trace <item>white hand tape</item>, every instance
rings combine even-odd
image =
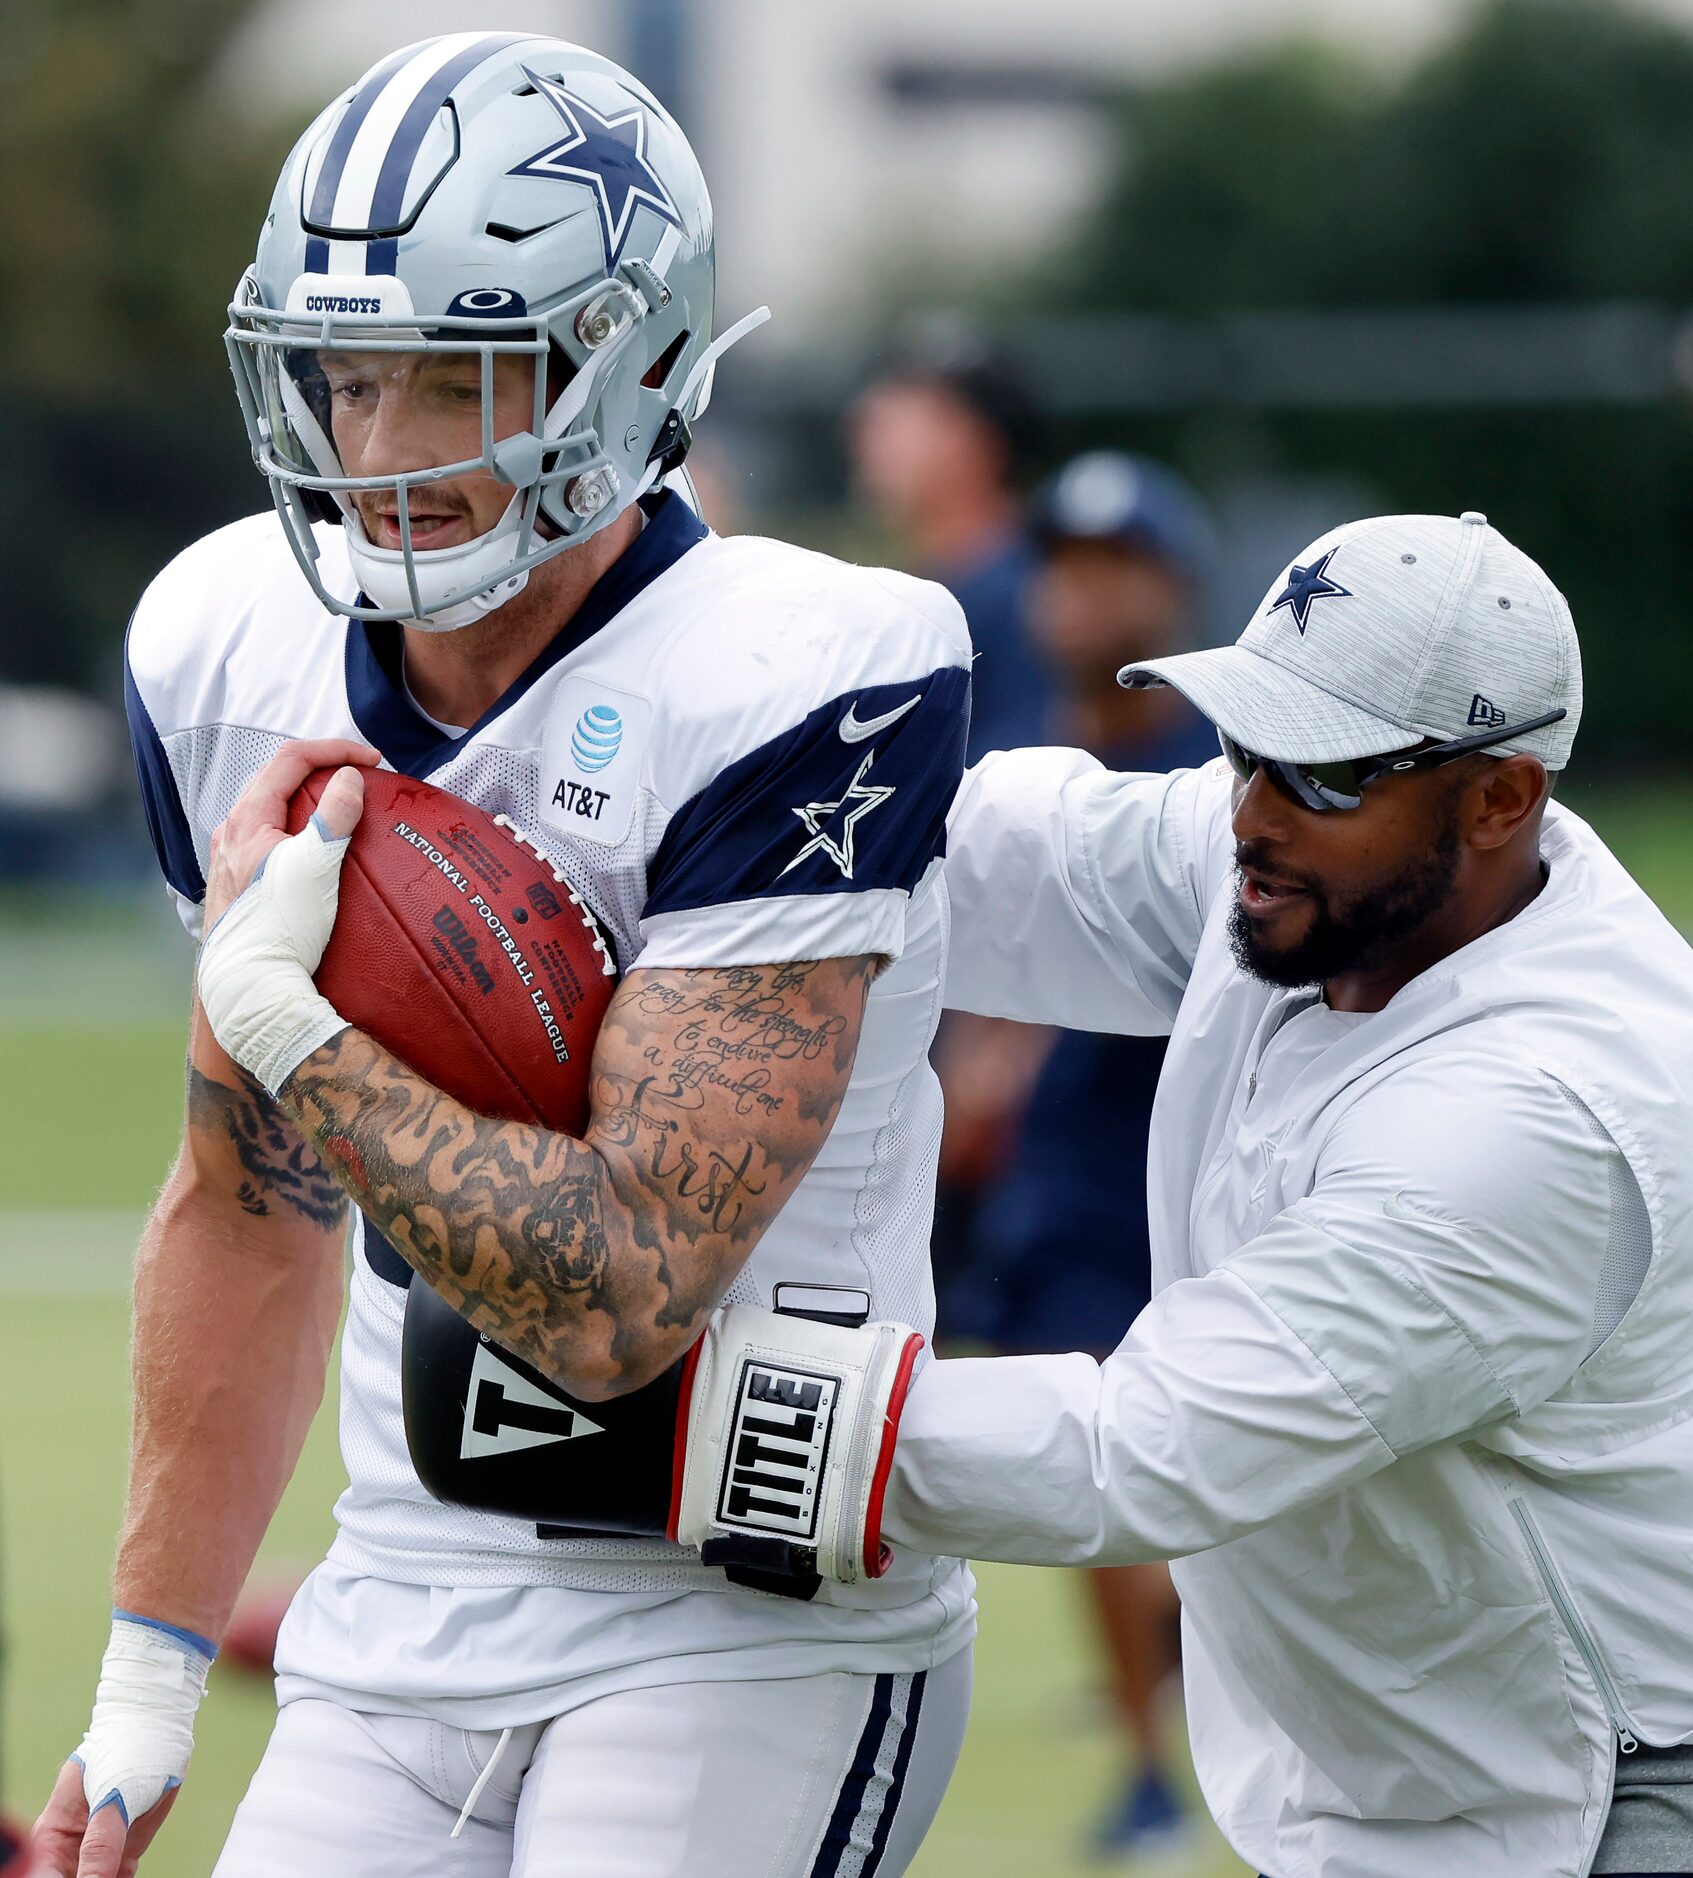
[[[116,1616],[103,1662],[90,1726],[74,1757],[81,1765],[90,1814],[115,1805],[128,1827],[153,1807],[184,1778],[192,1749],[195,1718],[212,1659],[173,1628]]]
[[[266,858],[253,882],[223,914],[201,947],[197,979],[200,998],[218,1043],[274,1096],[298,1064],[346,1025],[311,982],[334,925],[341,867],[350,838],[331,838],[315,812],[303,831],[280,842]]]

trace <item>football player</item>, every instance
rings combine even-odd
[[[252,446],[276,507],[189,547],[148,588],[127,639],[127,701],[151,830],[171,892],[198,936],[216,854],[244,856],[254,812],[212,841],[239,796],[275,811],[313,765],[377,760],[510,816],[570,877],[612,935],[623,976],[599,1043],[594,1116],[581,1143],[477,1122],[339,1023],[309,1040],[316,1112],[369,1102],[314,1150],[275,1102],[280,1077],[238,1069],[195,1012],[184,1144],[138,1255],[133,1462],[110,1641],[87,1736],[62,1775],[37,1837],[52,1870],[98,1878],[135,1868],[185,1771],[206,1670],[319,1398],[343,1291],[344,1179],[373,1178],[357,1214],[340,1417],[348,1484],[331,1553],[300,1592],[279,1640],[279,1721],[217,1869],[228,1878],[322,1874],[889,1874],[906,1869],[954,1765],[967,1710],[973,1586],[961,1563],[909,1555],[847,1587],[681,1546],[436,1499],[422,1487],[403,1428],[401,1354],[409,1291],[444,1298],[536,1371],[598,1401],[633,1393],[670,1370],[722,1299],[928,1324],[926,1251],[940,1102],[925,1052],[938,1014],[945,927],[939,859],[967,731],[969,648],[958,607],[940,588],[760,540],[715,538],[691,508],[682,463],[730,331],[714,341],[712,210],[683,133],[639,82],[602,57],[542,36],[460,33],[396,51],[329,106],[288,157],[227,337]],[[321,827],[348,824],[358,792],[345,780],[324,796]],[[581,1456],[603,1495],[618,1467]],[[451,1255],[472,1233],[476,1271]]]

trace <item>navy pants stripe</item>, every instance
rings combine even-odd
[[[876,1678],[869,1713],[814,1862],[809,1878],[873,1878],[881,1863],[907,1775],[921,1709],[925,1672],[899,1677],[887,1673]],[[879,1766],[886,1767],[893,1755],[883,1794],[871,1793]],[[902,1709],[895,1710],[899,1683],[908,1684]],[[870,1845],[866,1851],[862,1831],[871,1829]],[[880,1800],[880,1811],[870,1819],[865,1816]],[[855,1847],[855,1827],[860,1831]]]

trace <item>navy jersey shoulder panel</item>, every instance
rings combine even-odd
[[[488,725],[518,701],[563,658],[584,643],[709,533],[705,525],[675,492],[664,491],[652,502],[642,501],[649,518],[640,534],[595,584],[568,623],[480,719],[459,737],[448,737],[413,705],[403,679],[403,630],[397,622],[350,621],[346,644],[346,689],[351,714],[365,738],[378,749],[397,772],[422,779],[442,768]]]
[[[124,699],[134,759],[149,832],[162,871],[169,884],[184,897],[196,903],[204,901],[205,885],[183,803],[161,739],[138,689],[130,663],[126,644],[124,663]]]
[[[910,892],[932,860],[944,853],[946,815],[961,777],[969,713],[969,670],[948,666],[909,680],[865,687],[840,695],[723,770],[672,817],[650,865],[646,916],[767,897],[892,888]]]

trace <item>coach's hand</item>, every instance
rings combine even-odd
[[[192,1752],[194,1722],[216,1647],[207,1641],[177,1628],[116,1611],[89,1728],[78,1750],[65,1765],[35,1830],[32,1851],[44,1870],[61,1878],[129,1878],[172,1806]]]
[[[311,983],[334,924],[341,862],[362,808],[363,784],[359,769],[376,761],[376,753],[365,746],[336,741],[291,743],[259,771],[214,836],[206,908],[208,928],[198,967],[197,989],[214,1034],[225,1051],[274,1095],[298,1063],[345,1025],[333,1009]],[[291,837],[285,831],[289,802],[309,773],[341,763],[304,830]]]

